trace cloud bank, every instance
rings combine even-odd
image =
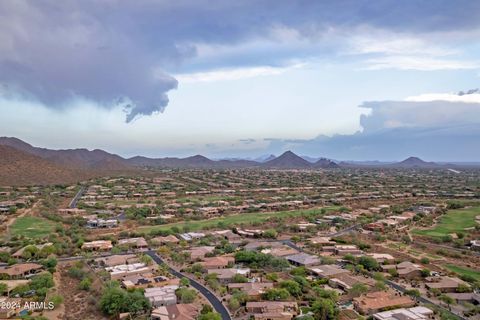
[[[459,161],[478,161],[480,157],[480,94],[473,90],[472,94],[426,94],[408,98],[404,101],[375,101],[363,103],[360,107],[371,110],[369,114],[361,116],[360,121],[363,130],[352,135],[335,135],[330,137],[322,135],[310,140],[283,140],[275,139],[271,140],[266,152],[277,153],[287,149],[293,149],[299,153],[318,156],[326,156],[337,159],[388,160],[400,160],[413,155],[422,157],[428,160]]]
[[[127,123],[139,116],[162,112],[168,103],[168,92],[176,88],[178,83],[171,73],[185,74],[182,78],[193,81],[232,79],[275,73],[298,62],[323,55],[334,55],[347,37],[360,30],[386,30],[386,34],[395,35],[401,32],[411,47],[420,48],[419,54],[430,51],[429,44],[409,39],[411,35],[450,32],[469,32],[480,27],[480,3],[473,1],[415,1],[401,2],[390,0],[380,2],[347,0],[330,2],[309,0],[295,2],[274,0],[218,1],[199,0],[157,1],[143,0],[131,2],[108,0],[100,1],[6,0],[0,2],[0,81],[4,95],[15,95],[38,101],[51,108],[67,108],[71,99],[86,99],[94,101],[104,108],[111,108],[119,104],[125,105]],[[418,58],[398,56],[401,45],[392,42],[388,48],[381,48],[363,38],[361,47],[356,46],[356,54],[367,55],[372,69],[396,67],[422,69],[426,65],[433,65],[434,69],[451,68],[458,69],[476,67],[475,63],[440,60],[418,62]],[[237,68],[244,71],[228,71]]]

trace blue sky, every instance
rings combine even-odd
[[[429,160],[458,161],[480,161],[480,93],[457,94],[480,86],[480,3],[473,1],[235,1],[102,1],[22,1],[7,0],[0,2],[0,135],[18,137],[38,146],[53,148],[100,148],[126,156],[185,156],[199,153],[212,157],[254,157],[271,153],[277,154],[289,149],[305,155],[358,160],[398,160],[415,154]]]

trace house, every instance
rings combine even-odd
[[[384,253],[370,253],[366,255],[374,259],[379,263],[381,264],[388,263],[392,263],[396,260],[395,259],[392,255]]]
[[[204,258],[202,262],[199,263],[206,269],[220,269],[228,267],[229,265],[233,265],[234,261],[235,263],[235,258],[231,256],[219,256],[221,257],[216,257]]]
[[[127,289],[134,288],[144,288],[148,286],[152,286],[158,284],[165,285],[170,283],[170,279],[162,276],[155,276],[150,273],[142,273],[140,274],[133,274],[124,276],[121,282],[122,287]]]
[[[164,306],[175,305],[177,302],[177,298],[175,292],[179,287],[176,285],[169,285],[169,286],[149,288],[145,288],[144,295],[150,302],[152,307],[156,308]]]
[[[273,283],[253,282],[249,282],[247,283],[231,283],[227,285],[228,291],[231,293],[235,291],[235,290],[239,290],[245,293],[249,298],[254,299],[259,299],[261,296],[266,290],[274,287]]]
[[[254,251],[260,249],[273,248],[284,247],[282,246],[284,245],[279,242],[256,241],[252,241],[245,245],[244,249],[247,251]]]
[[[429,319],[433,316],[434,312],[430,309],[422,306],[417,307],[396,309],[382,312],[373,314],[373,318],[377,320],[402,320],[406,319],[406,320],[410,319],[415,320],[425,320]]]
[[[215,249],[215,247],[211,246],[202,246],[200,247],[195,247],[187,251],[188,252],[189,252],[191,260],[194,261],[203,259],[208,254],[212,253]]]
[[[24,263],[22,264],[16,264],[11,266],[0,268],[0,275],[2,275],[6,276],[10,279],[18,279],[27,278],[40,272],[43,268],[43,266],[39,264],[31,263]]]
[[[315,245],[328,246],[335,245],[335,242],[330,240],[332,239],[329,237],[312,237],[314,238],[309,238],[308,240],[311,244]]]
[[[266,248],[260,251],[265,254],[269,254],[276,257],[283,257],[297,254],[300,252],[299,251],[290,247],[282,245],[282,246],[271,248]]]
[[[456,292],[457,288],[461,285],[466,285],[464,286],[470,287],[470,285],[464,281],[458,278],[454,277],[438,276],[440,277],[428,277],[425,279],[426,283],[425,282],[425,287],[430,290],[432,289],[436,289],[442,292]]]
[[[146,273],[150,273],[154,274],[158,267],[155,263],[149,266],[143,263],[134,263],[132,264],[117,265],[112,267],[106,267],[105,270],[110,273],[111,280],[116,280],[121,279],[127,276],[133,275],[137,275]]]
[[[107,251],[112,249],[113,247],[112,243],[111,241],[103,240],[95,240],[97,241],[86,242],[83,244],[81,248],[84,250],[97,251]]]
[[[192,241],[196,239],[200,239],[206,236],[205,235],[204,233],[200,233],[191,232],[187,233],[179,234],[179,237],[184,240],[187,241]]]
[[[378,291],[365,294],[353,299],[354,309],[360,313],[366,315],[371,315],[387,309],[398,308],[404,308],[413,307],[415,304],[414,300],[407,296],[402,296],[392,291]]]
[[[106,257],[102,257],[97,259],[95,259],[95,262],[101,266],[106,267],[111,267],[119,265],[138,263],[139,261],[137,255],[133,254],[129,254],[127,255],[114,255]]]
[[[179,239],[173,235],[167,235],[169,236],[161,237],[156,237],[150,240],[154,244],[160,245],[171,244],[169,243],[174,244],[179,243]]]
[[[134,238],[122,239],[118,241],[118,245],[121,246],[125,246],[130,248],[143,249],[148,249],[148,244],[146,240],[142,237],[136,237],[138,238]]]
[[[480,240],[471,240],[470,243],[470,249],[476,251],[480,251]]]
[[[254,314],[254,318],[257,319],[267,320],[268,319],[286,319],[291,320],[298,312],[298,304],[295,302],[266,301],[265,301],[258,302],[246,302],[246,311]],[[260,315],[263,314],[263,316]]]
[[[333,278],[341,274],[350,274],[350,271],[346,269],[342,269],[342,268],[336,265],[321,265],[317,266],[309,267],[306,269],[309,271],[313,274],[321,278],[329,278],[327,279]]]
[[[89,219],[87,222],[87,228],[93,228],[91,229],[102,228],[114,228],[118,226],[118,221],[115,219]]]
[[[198,307],[193,304],[178,304],[172,305],[162,306],[153,310],[151,316],[151,320],[195,320],[199,312]]]
[[[399,277],[410,280],[420,278],[422,275],[422,268],[421,266],[408,261],[404,261],[396,265],[382,265],[381,267],[382,271],[387,272],[393,269],[397,271]]]
[[[214,231],[211,233],[213,236],[222,238],[229,241],[229,243],[234,244],[238,244],[242,242],[243,241],[242,237],[230,230],[221,230],[219,231]]]
[[[479,305],[480,303],[480,294],[476,293],[468,292],[464,292],[466,293],[447,293],[446,295],[452,298],[458,303],[463,303],[465,302],[470,303],[475,305]]]
[[[208,274],[216,274],[218,279],[221,283],[230,283],[235,275],[242,275],[248,277],[250,274],[250,269],[248,268],[241,269],[233,268],[230,268],[226,269],[211,269],[207,270]]]
[[[371,278],[362,276],[356,276],[346,273],[342,273],[334,276],[329,279],[329,285],[334,288],[338,288],[342,290],[347,291],[351,289],[355,284],[360,283],[361,283],[369,287],[373,287],[375,285],[375,281]]]
[[[301,253],[297,254],[284,257],[290,262],[290,263],[296,266],[311,266],[316,265],[321,263],[319,257],[312,255],[304,253]]]
[[[358,248],[356,245],[336,245],[335,248],[334,252],[335,254],[340,256],[344,256],[348,254],[355,255],[362,255],[363,253],[363,251],[359,249]]]

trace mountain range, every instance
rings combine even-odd
[[[330,169],[342,167],[371,167],[394,168],[445,168],[448,164],[438,164],[434,162],[426,162],[416,157],[410,157],[400,162],[393,163],[371,162],[338,162],[324,158],[301,157],[291,151],[287,151],[277,157],[270,155],[253,160],[243,159],[231,159],[213,160],[201,155],[197,155],[185,158],[168,157],[164,158],[152,158],[137,156],[128,159],[99,149],[92,150],[80,149],[55,150],[35,147],[19,139],[10,137],[0,137],[0,185],[48,184],[55,183],[70,182],[102,175],[122,174],[126,172],[138,171],[145,168],[252,168],[275,169]]]

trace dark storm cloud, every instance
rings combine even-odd
[[[394,31],[417,32],[468,30],[477,28],[480,23],[480,2],[474,1],[331,1],[280,1],[276,0],[216,1],[199,0],[181,1],[127,1],[107,0],[103,1],[5,0],[0,2],[0,83],[19,94],[37,100],[52,108],[64,108],[68,101],[79,97],[93,100],[106,108],[122,102],[128,111],[127,122],[137,117],[163,111],[168,102],[167,92],[177,87],[177,81],[165,71],[177,68],[197,54],[197,43],[231,45],[257,39],[270,39],[272,27],[279,26],[293,29],[303,38],[316,42],[324,31],[334,28],[351,28],[365,25]],[[281,65],[285,60],[311,55],[315,53],[290,49],[278,53],[262,50],[241,57],[234,55],[191,63],[191,69],[206,69],[225,66],[252,65]]]

